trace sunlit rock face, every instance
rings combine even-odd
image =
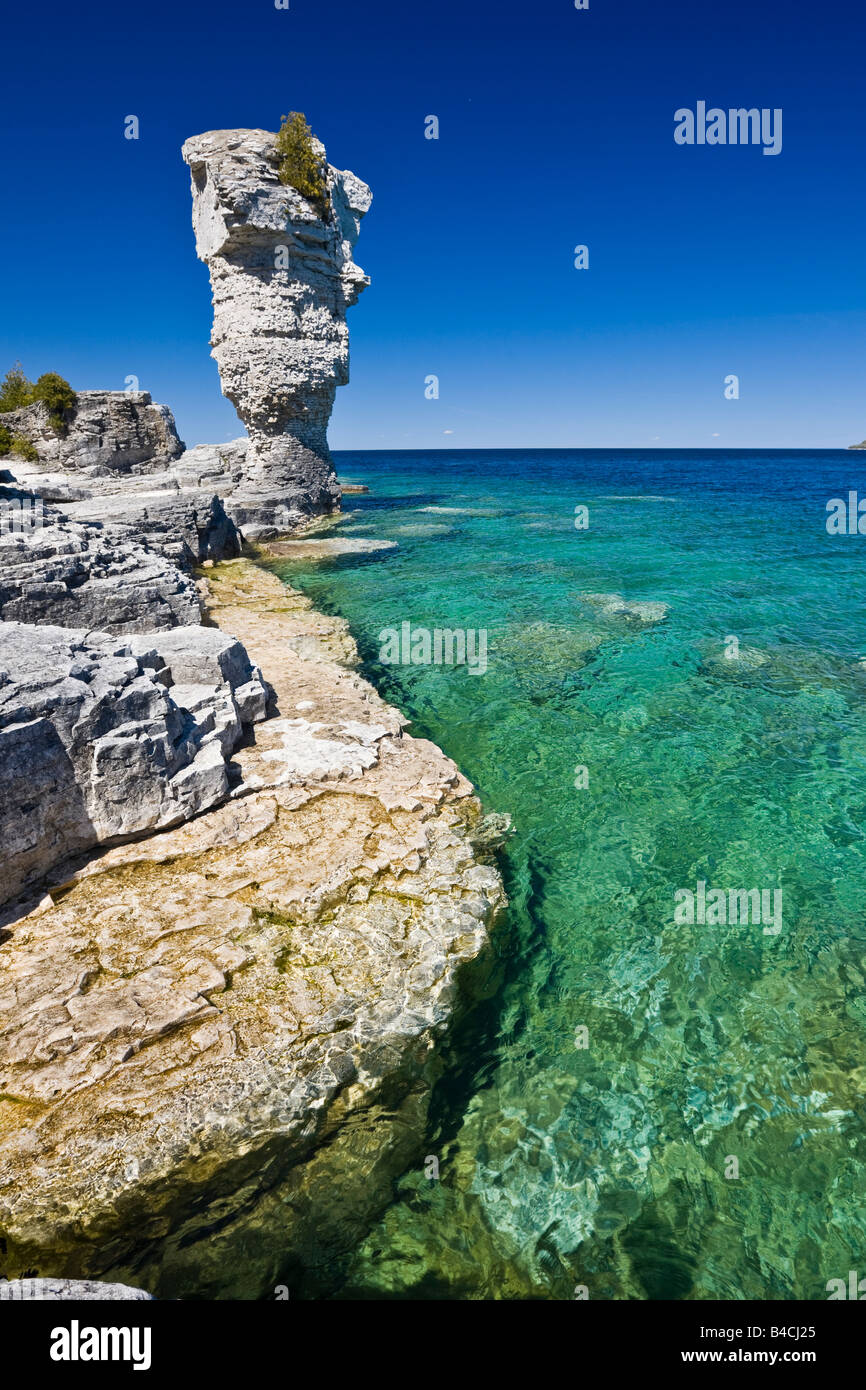
[[[109,1278],[167,1299],[317,1297],[335,1290],[344,1260],[391,1199],[397,1177],[426,1154],[429,1098],[442,1066],[440,1044],[457,1012],[487,981],[494,963],[487,944],[506,897],[492,858],[491,827],[464,777],[434,744],[404,733],[404,721],[354,669],[359,657],[345,620],[323,616],[274,576],[244,558],[207,571],[207,626],[121,639],[43,627],[0,634],[0,668],[8,672],[10,716],[26,703],[30,722],[15,717],[0,767],[21,774],[0,801],[0,831],[8,844],[20,824],[20,856],[26,855],[26,795],[39,807],[38,847],[75,832],[73,796],[78,795],[78,828],[124,817],[125,839],[69,866],[0,913],[0,1178],[0,1280]],[[48,756],[39,781],[26,787],[27,748],[50,732],[56,782],[68,767],[67,795],[52,794]],[[228,748],[229,798],[213,796]],[[266,705],[260,671],[266,667],[275,698]],[[178,788],[173,822],[165,817],[173,788]],[[235,742],[237,722],[249,723],[246,738]],[[158,755],[173,776],[156,776]]]
[[[154,473],[166,468],[183,453],[184,445],[178,436],[173,414],[167,406],[153,402],[148,391],[87,390],[78,392],[76,404],[61,430],[54,426],[46,402],[39,401],[15,411],[0,415],[0,422],[14,434],[23,434],[35,447],[38,458],[29,462],[14,456],[4,456],[4,469],[14,463],[15,475],[49,482],[54,472],[118,480],[132,473]]]
[[[352,173],[326,166],[328,200],[325,217],[295,189],[280,182],[275,134],[257,128],[210,132],[188,139],[182,150],[192,174],[193,220],[198,256],[208,265],[213,293],[214,317],[212,347],[225,395],[233,402],[250,436],[243,480],[232,499],[232,516],[246,531],[271,524],[281,507],[289,524],[307,515],[338,508],[340,493],[327,443],[327,429],[337,386],[348,382],[349,362],[346,312],[369,282],[353,259],[353,248],[372,197],[370,189]],[[315,142],[324,160],[324,147]]]
[[[0,622],[0,842],[4,846],[0,904],[51,870],[66,857],[115,840],[141,836],[180,823],[225,800],[229,792],[228,760],[250,725],[264,718],[269,689],[239,641],[209,627],[194,625],[145,634],[116,636],[103,632],[38,623]]]

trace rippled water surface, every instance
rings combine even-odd
[[[435,739],[475,783],[486,809],[511,813],[515,830],[502,856],[512,906],[498,938],[499,988],[462,1024],[434,1105],[428,1152],[440,1158],[440,1181],[406,1173],[384,1218],[341,1274],[345,1296],[570,1299],[581,1284],[594,1299],[826,1298],[826,1280],[866,1269],[866,853],[866,670],[857,663],[866,650],[865,538],[826,534],[826,502],[856,487],[865,457],[843,452],[633,453],[618,450],[342,454],[340,476],[370,485],[370,496],[346,496],[338,534],[396,539],[398,551],[282,570],[318,604],[349,619],[372,680],[413,719],[412,731]],[[382,664],[378,633],[408,620],[413,626],[487,629],[488,672]],[[674,921],[674,892],[705,880],[709,888],[783,888],[783,930],[768,936],[759,924],[695,925]],[[574,529],[575,506],[589,506],[589,530]],[[628,612],[609,598],[669,607]]]

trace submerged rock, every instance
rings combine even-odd
[[[324,560],[346,554],[372,554],[395,550],[399,547],[396,542],[385,539],[337,536],[333,537],[315,538],[311,537],[271,542],[266,547],[266,552],[275,557],[289,559]]]
[[[669,610],[669,604],[658,601],[626,601],[617,593],[586,593],[580,595],[581,602],[589,605],[602,617],[619,617],[645,624],[661,622],[666,618]]]

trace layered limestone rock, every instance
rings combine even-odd
[[[52,511],[34,508],[28,498],[22,529],[0,530],[0,622],[47,623],[74,628],[93,628],[112,633],[145,632],[199,623],[201,612],[194,580],[162,554],[134,541],[127,526],[106,527],[65,521]]]
[[[149,475],[107,475],[84,480],[76,473],[41,475],[33,465],[15,460],[0,479],[0,536],[27,533],[38,526],[64,518],[86,525],[95,524],[105,527],[105,537],[113,544],[145,545],[180,566],[189,567],[210,559],[234,558],[241,552],[241,537],[213,489],[184,485],[184,481],[171,474]]]
[[[132,469],[157,471],[182,454],[185,446],[178,436],[173,415],[168,407],[153,403],[149,392],[89,390],[77,392],[77,404],[59,431],[51,421],[47,406],[41,401],[13,412],[0,414],[0,422],[14,435],[22,435],[34,445],[39,459],[28,467],[31,472],[42,475],[73,473],[94,476],[128,473]],[[6,463],[12,467],[24,465],[14,456],[7,456]]]
[[[334,1269],[391,1198],[394,1178],[423,1156],[425,1117],[441,1039],[467,986],[467,966],[481,958],[504,892],[484,846],[490,837],[470,786],[438,748],[404,733],[402,717],[345,663],[357,660],[345,623],[312,612],[309,603],[248,561],[238,561],[209,571],[210,617],[241,639],[276,689],[276,707],[232,758],[235,798],[183,826],[106,851],[0,921],[0,1275],[119,1279],[162,1297],[273,1297],[276,1284],[302,1294],[326,1291]]]
[[[232,495],[229,512],[247,534],[273,533],[275,510],[287,508],[289,522],[337,507],[340,494],[327,444],[327,429],[337,386],[348,381],[348,333],[345,314],[369,281],[352,259],[361,220],[371,204],[371,190],[353,174],[325,164],[327,188],[326,217],[291,186],[281,184],[275,134],[257,128],[209,132],[187,140],[182,151],[192,175],[193,219],[198,256],[209,266],[214,304],[213,350],[225,395],[233,402],[251,440],[242,480]],[[324,164],[325,148],[316,140],[315,147]]]
[[[82,629],[0,622],[0,841],[4,847],[0,902],[8,899],[67,856],[100,844],[174,825],[224,800],[229,792],[228,758],[249,724],[264,717],[268,690],[240,643],[209,627],[183,627],[167,632],[121,638]]]
[[[201,469],[180,467],[185,450],[168,407],[153,402],[148,392],[79,391],[76,406],[59,430],[54,426],[43,401],[0,416],[0,424],[31,441],[38,456],[29,460],[12,451],[0,460],[0,535],[29,529],[16,523],[15,505],[32,497],[51,507],[54,521],[61,515],[83,524],[104,523],[110,544],[143,544],[185,568],[208,559],[232,558],[240,553],[240,538],[213,486],[208,486]]]

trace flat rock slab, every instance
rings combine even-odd
[[[467,965],[481,957],[504,897],[500,878],[486,856],[480,810],[469,783],[434,744],[405,735],[403,719],[348,665],[356,656],[344,623],[318,614],[265,570],[239,560],[208,571],[209,618],[241,639],[274,688],[277,707],[233,756],[235,798],[184,825],[93,856],[2,927],[0,957],[0,1274],[98,1278],[141,1286],[160,1297],[261,1298],[280,1282],[318,1292],[391,1197],[393,1181],[422,1151],[427,1105],[439,1065],[437,1044],[455,1015]],[[303,637],[315,645],[306,657],[292,645]]]

